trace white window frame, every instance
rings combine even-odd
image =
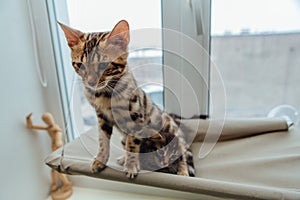
[[[165,109],[169,112],[177,114],[184,117],[201,116],[206,119],[209,115],[209,103],[210,59],[210,26],[211,0],[162,0],[163,43],[164,54],[163,58],[164,66],[168,67],[164,69],[164,78],[165,84],[168,90],[165,90]],[[169,66],[181,74],[181,76],[174,78],[174,74],[170,73]],[[179,99],[180,108],[174,100],[174,94]],[[187,91],[188,85],[189,83],[192,87],[192,91]],[[196,48],[197,52],[191,52],[198,44],[200,48]],[[194,103],[191,101],[193,97],[196,98]],[[185,60],[189,61],[190,63],[185,62]],[[176,55],[177,53],[181,56]]]

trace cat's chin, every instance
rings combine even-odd
[[[106,85],[95,87],[96,86],[92,86],[85,84],[85,87],[93,91],[98,92],[102,91],[106,86]]]

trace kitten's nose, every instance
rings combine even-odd
[[[94,81],[88,81],[88,83],[91,87],[95,87],[96,86],[96,82]]]
[[[95,87],[97,83],[97,77],[95,77],[89,76],[87,80],[87,82],[91,87]]]

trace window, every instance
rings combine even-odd
[[[288,104],[299,110],[300,94],[299,86],[300,76],[300,70],[299,66],[300,60],[300,3],[296,0],[279,0],[275,1],[269,0],[212,0],[212,25],[211,48],[212,59],[220,71],[226,88],[227,109],[227,116],[232,117],[266,117],[271,109],[279,105]],[[211,86],[211,90],[218,90],[217,85],[212,81]]]
[[[193,0],[186,1],[178,0],[136,0],[128,1],[114,0],[110,1],[96,0],[81,1],[77,0],[55,1],[55,18],[83,31],[100,31],[109,30],[121,19],[126,19],[130,22],[132,33],[130,46],[129,65],[140,85],[160,107],[170,112],[189,117],[196,115],[215,117],[224,117],[225,112],[227,117],[265,117],[273,107],[284,104],[289,104],[299,110],[299,104],[300,100],[298,83],[300,79],[297,64],[300,60],[299,40],[300,20],[300,6],[297,0],[280,0],[276,1],[266,0],[207,0],[203,1]],[[96,120],[94,112],[86,101],[82,91],[81,84],[70,64],[70,60],[63,35],[59,35],[52,43],[61,45],[56,48],[56,57],[60,57],[63,70],[59,71],[60,83],[65,85],[65,108],[79,103],[81,107],[72,107],[74,113],[68,114],[70,128],[75,124],[72,129],[77,129],[76,133],[82,133],[91,127],[96,125]],[[201,47],[201,51],[195,50],[194,44]],[[191,63],[188,58],[196,59]],[[191,101],[195,98],[196,102]]]

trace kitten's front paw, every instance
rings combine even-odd
[[[125,168],[124,166],[124,170],[126,174],[126,175],[129,179],[133,179],[136,178],[140,169],[138,164],[136,163],[132,163],[130,164],[126,164]]]
[[[181,170],[177,172],[177,175],[185,176],[189,176],[189,175],[188,171],[184,170]]]
[[[117,158],[117,162],[119,165],[124,166],[125,160],[125,156],[121,156]]]
[[[95,158],[92,164],[92,173],[97,173],[102,171],[106,166],[105,164],[104,164],[100,161]]]

